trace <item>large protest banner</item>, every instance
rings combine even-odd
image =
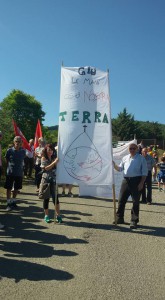
[[[81,184],[90,185],[112,185],[113,181],[112,152],[112,142],[110,108],[109,83],[109,78],[108,73],[92,67],[72,67],[74,68],[61,67],[61,82],[60,103],[59,126],[58,154],[59,160],[57,171],[57,183],[76,184],[80,186]]]

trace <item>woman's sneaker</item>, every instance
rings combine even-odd
[[[50,219],[49,216],[46,215],[44,218],[45,222],[50,223]]]
[[[56,222],[61,223],[62,223],[62,217],[60,215],[56,217]]]

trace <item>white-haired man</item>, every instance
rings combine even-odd
[[[127,201],[130,195],[132,197],[133,205],[131,211],[131,217],[130,228],[134,230],[137,226],[138,221],[139,223],[139,205],[141,193],[146,177],[148,173],[148,170],[146,161],[144,157],[138,153],[138,147],[136,144],[132,143],[130,144],[129,145],[129,154],[123,157],[123,158],[119,166],[117,166],[114,162],[114,167],[116,170],[124,173],[124,177],[122,182],[118,201],[117,220],[117,224],[124,224],[124,218],[125,206]]]

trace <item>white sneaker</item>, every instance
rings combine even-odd
[[[9,203],[6,208],[6,211],[11,211],[12,209]]]
[[[4,229],[5,225],[4,225],[0,223],[0,229]]]

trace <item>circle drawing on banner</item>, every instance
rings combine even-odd
[[[93,143],[85,131],[85,125],[84,127],[84,132],[77,137],[72,143],[69,147],[64,157],[63,163],[66,170],[69,175],[74,178],[81,181],[86,182],[91,181],[95,178],[100,175],[102,168],[102,159]]]

